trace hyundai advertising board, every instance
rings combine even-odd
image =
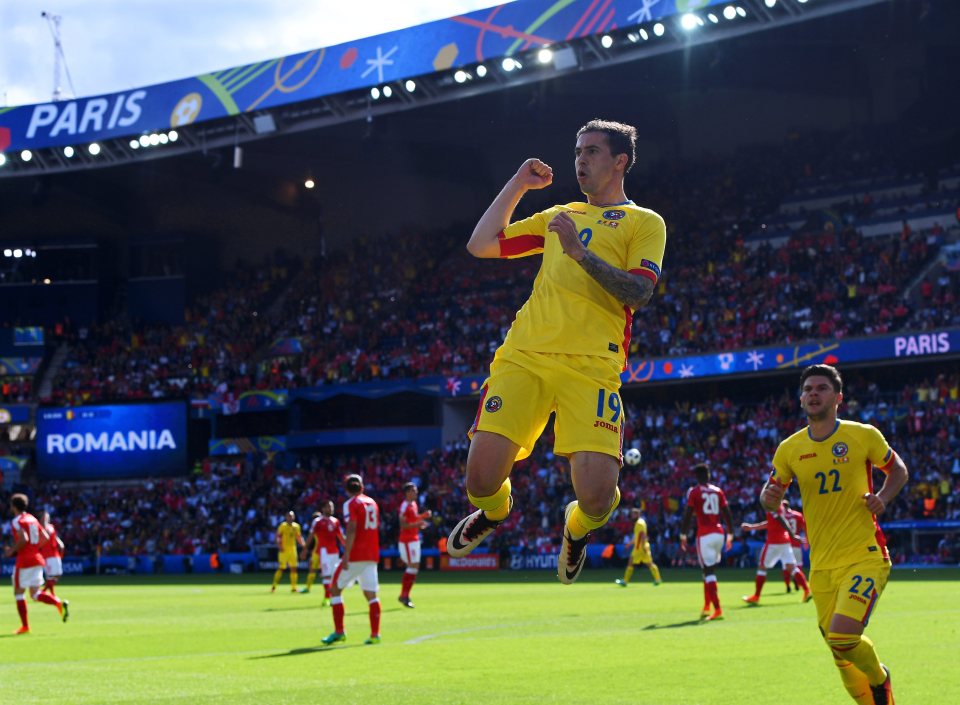
[[[187,411],[185,402],[166,402],[150,404],[107,405],[61,408],[40,408],[37,413],[36,449],[39,475],[45,479],[72,480],[129,478],[184,474],[187,469]]]

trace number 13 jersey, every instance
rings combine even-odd
[[[380,524],[379,507],[373,499],[362,493],[344,502],[343,507],[344,522],[348,527],[351,521],[356,521],[356,532],[354,542],[349,557],[349,561],[379,561],[379,528]]]

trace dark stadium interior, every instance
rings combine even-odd
[[[912,0],[879,5],[568,77],[245,145],[242,168],[234,169],[230,148],[104,169],[0,180],[1,245],[36,249],[36,260],[0,260],[3,327],[44,325],[47,345],[38,372],[4,377],[0,403],[53,407],[185,399],[190,405],[188,465],[179,476],[70,483],[42,477],[28,424],[0,424],[0,454],[24,458],[22,473],[0,496],[22,488],[53,511],[77,554],[140,555],[238,552],[271,542],[278,517],[294,506],[305,523],[322,498],[337,497],[342,474],[362,471],[389,521],[383,535],[394,535],[402,483],[417,477],[424,505],[435,512],[424,545],[433,549],[468,505],[461,481],[476,394],[446,398],[414,387],[383,394],[376,384],[481,375],[529,289],[538,261],[476,262],[463,251],[474,221],[524,158],[537,155],[554,166],[558,180],[544,193],[529,193],[517,212],[524,215],[578,195],[572,167],[573,133],[598,114],[633,123],[639,129],[638,163],[626,181],[627,196],[662,213],[669,227],[662,288],[634,320],[631,359],[656,359],[836,339],[932,333],[960,328],[960,257],[946,253],[960,238],[960,41],[960,3]],[[624,508],[643,503],[657,554],[666,565],[695,565],[695,557],[678,551],[679,512],[694,458],[710,459],[728,490],[737,520],[757,518],[757,497],[779,436],[802,423],[796,401],[797,366],[782,371],[623,386],[631,421],[625,440],[643,450],[643,462],[623,472]],[[846,413],[881,426],[913,471],[912,483],[891,510],[889,520],[960,519],[960,353],[952,348],[938,354],[846,366]],[[549,428],[534,454],[513,473],[518,508],[493,544],[494,551],[556,552],[563,503],[572,495],[565,461],[553,455]],[[905,531],[891,537],[900,562],[958,563],[960,544],[911,543]],[[831,189],[847,194],[789,224],[781,206]],[[321,390],[283,406],[238,410],[246,394]],[[594,541],[618,542],[628,519],[622,511]],[[285,434],[305,444],[275,453],[254,445]],[[209,454],[210,440],[246,441],[228,455]],[[302,337],[305,349],[273,354],[275,340]],[[415,432],[400,441],[396,428],[434,428],[434,445]],[[897,226],[867,237],[861,229],[886,217]],[[875,198],[856,195],[892,185],[905,192]],[[908,220],[945,212],[942,222],[912,227]],[[345,435],[312,445],[303,438],[329,431]],[[755,559],[744,549],[730,563],[749,566]],[[340,395],[322,396],[334,385],[348,385]],[[135,530],[111,521],[126,515]]]

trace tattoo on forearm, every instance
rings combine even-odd
[[[586,254],[579,264],[594,279],[610,294],[619,301],[634,310],[641,308],[650,300],[654,287],[653,282],[644,277],[632,274],[612,266],[600,258],[594,253],[588,250]]]

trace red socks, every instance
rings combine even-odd
[[[809,590],[808,583],[804,574],[802,570],[798,566],[793,573],[793,578],[800,588],[804,590],[805,592]]]
[[[766,580],[766,574],[757,574],[755,580],[755,596],[759,598]]]
[[[52,605],[58,608],[61,604],[61,601],[55,595],[51,595],[43,592],[39,592],[36,596],[37,601]]]
[[[400,598],[409,598],[409,595],[417,576],[416,573],[405,572],[402,579],[401,591]]]
[[[23,627],[28,629],[27,606],[25,600],[20,599],[16,600],[17,608],[21,621]]]
[[[332,598],[332,608],[335,632],[342,634],[344,631],[344,617],[345,609],[341,599],[337,597]]]
[[[380,619],[381,613],[381,608],[379,600],[376,598],[369,602],[369,615],[371,631],[371,636],[378,636],[379,634]]]

